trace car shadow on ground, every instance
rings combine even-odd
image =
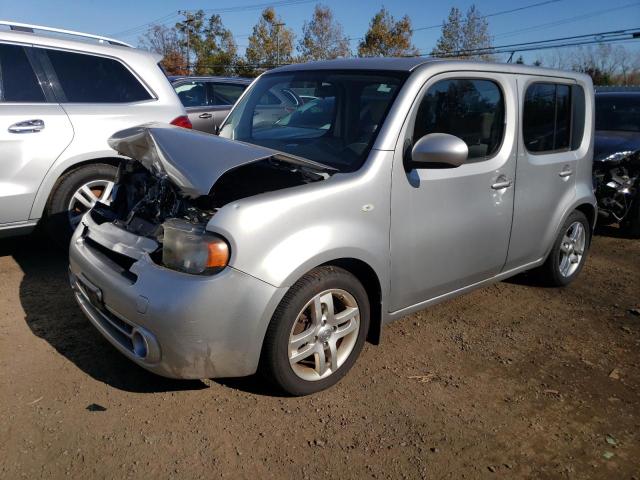
[[[121,390],[142,393],[205,389],[207,385],[201,381],[173,380],[155,375],[137,366],[114,349],[98,332],[83,315],[76,303],[68,283],[68,260],[66,252],[52,246],[50,241],[36,233],[30,236],[5,239],[0,239],[0,257],[12,256],[24,274],[19,289],[19,300],[24,311],[26,323],[33,333],[47,342],[58,352],[91,377]]]

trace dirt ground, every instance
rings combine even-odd
[[[587,478],[640,479],[640,316],[631,311],[640,307],[640,241],[617,238],[614,229],[596,237],[585,269],[573,286],[561,290],[536,287],[527,276],[501,283],[408,317],[385,328],[381,346],[367,345],[355,367],[337,387],[306,398],[279,398],[256,378],[218,381],[171,381],[146,372],[117,353],[80,314],[66,282],[66,259],[37,237],[0,241],[0,478],[335,478]]]

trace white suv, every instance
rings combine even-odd
[[[98,200],[108,200],[121,156],[109,147],[107,140],[114,132],[143,123],[158,121],[191,127],[184,108],[158,64],[159,56],[112,39],[59,29],[0,21],[0,237],[31,231],[42,218],[45,229],[60,243],[65,243],[84,212]]]

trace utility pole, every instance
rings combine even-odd
[[[190,25],[193,20],[193,18],[189,16],[189,11],[188,10],[179,11],[179,13],[185,16],[186,32],[187,39],[186,46],[186,67],[187,75],[190,75]]]
[[[277,59],[276,62],[276,66],[279,66],[280,62],[280,27],[286,25],[283,23],[275,23],[274,25],[276,28],[276,36],[277,50],[276,55]]]

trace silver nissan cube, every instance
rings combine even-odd
[[[214,136],[162,124],[149,124],[115,133],[109,145],[129,160],[121,165],[112,194],[85,214],[70,243],[70,280],[80,307],[98,330],[124,355],[153,373],[176,378],[238,377],[260,372],[279,388],[292,395],[306,395],[334,385],[354,364],[366,339],[378,343],[383,325],[413,312],[534,268],[540,280],[562,288],[573,281],[584,266],[597,213],[591,182],[594,118],[592,82],[587,75],[518,65],[428,60],[414,58],[340,60],[282,67],[264,74],[244,93]],[[273,104],[286,91],[306,100],[294,108]]]

